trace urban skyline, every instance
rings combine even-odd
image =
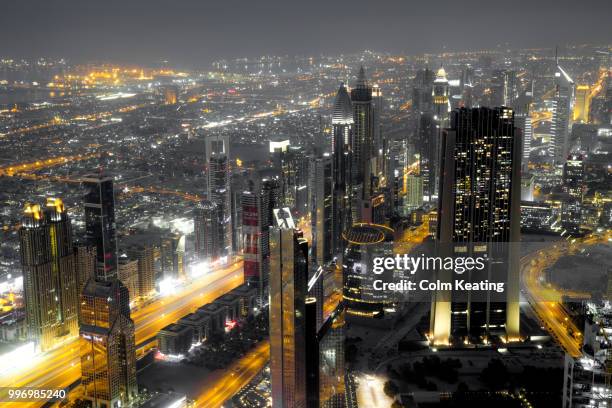
[[[611,47],[601,35],[591,44],[543,48],[497,47],[470,52],[396,53],[370,51],[301,57],[284,55],[218,59],[198,70],[170,61],[145,64],[113,62],[71,62],[71,58],[0,58],[0,387],[0,401],[31,407],[60,404],[76,407],[300,407],[305,408],[514,406],[519,407],[602,407],[612,404],[612,278],[609,258],[612,239],[612,106]],[[421,267],[400,268],[401,259],[422,259]],[[503,291],[477,289],[497,284]],[[21,393],[29,389],[40,390],[36,396]]]

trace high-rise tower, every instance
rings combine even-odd
[[[113,184],[113,178],[99,175],[90,175],[84,177],[82,181],[85,189],[84,201],[85,217],[85,238],[88,245],[96,248],[97,265],[96,272],[96,279],[103,281],[115,279],[117,276],[117,252],[116,229],[114,206],[115,206]]]
[[[332,147],[333,169],[333,186],[334,190],[333,197],[333,215],[334,233],[336,237],[351,225],[351,207],[352,201],[351,172],[352,156],[351,143],[352,137],[353,115],[350,97],[344,84],[339,87],[334,103],[332,115]],[[335,251],[341,250],[341,241],[339,238],[336,242]]]
[[[128,290],[118,278],[118,261],[114,206],[113,178],[98,176],[88,176],[83,181],[86,192],[84,199],[87,242],[97,249],[97,269],[95,278],[87,281],[80,296],[79,323],[80,327],[81,381],[84,392],[84,398],[90,401],[94,408],[117,408],[126,405],[137,393],[136,376],[134,324],[130,317],[129,298]]]
[[[70,220],[60,199],[47,199],[46,207],[44,212],[38,204],[26,204],[21,227],[19,231],[20,240],[21,260],[23,271],[28,336],[36,342],[41,351],[50,350],[64,340],[78,335],[78,284],[72,244],[72,230]]]
[[[311,194],[312,200],[311,207],[312,241],[313,259],[320,266],[327,265],[333,258],[334,248],[338,246],[334,240],[340,237],[341,231],[334,231],[333,196],[333,162],[328,153],[311,161]]]
[[[431,328],[434,344],[447,344],[451,337],[486,336],[492,332],[504,332],[508,339],[514,340],[519,337],[519,312],[518,245],[520,238],[520,180],[521,145],[520,134],[514,127],[512,110],[508,108],[489,108],[463,109],[453,111],[450,128],[443,133],[442,145],[440,191],[438,210],[437,244],[441,256],[483,257],[487,258],[486,266],[483,270],[458,277],[475,281],[487,279],[491,282],[506,282],[506,291],[502,294],[487,292],[485,296],[477,297],[461,292],[439,291],[435,293],[432,305]],[[444,282],[455,279],[453,271],[439,271],[437,278]]]
[[[551,138],[548,152],[553,161],[553,165],[563,165],[568,153],[569,145],[569,137],[573,115],[573,108],[575,92],[575,85],[573,80],[559,64],[556,59],[555,82],[555,94],[552,103],[552,109]]]
[[[355,87],[351,89],[351,98],[353,110],[353,138],[351,147],[352,153],[352,185],[354,192],[357,192],[354,198],[358,200],[367,200],[371,194],[371,182],[372,166],[371,161],[373,153],[373,138],[374,114],[372,100],[372,88],[366,78],[364,68],[361,66]],[[354,216],[354,221],[358,219]]]
[[[274,210],[275,225],[270,232],[270,304],[269,308],[270,318],[270,363],[272,394],[272,403],[274,408],[306,408],[307,404],[306,385],[307,381],[306,360],[306,304],[308,277],[308,242],[302,237],[302,232],[296,229],[288,208]]]

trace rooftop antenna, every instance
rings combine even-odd
[[[558,67],[558,46],[555,46],[555,63]]]

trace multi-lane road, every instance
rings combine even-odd
[[[554,287],[546,283],[545,276],[546,269],[552,266],[559,258],[579,251],[589,246],[601,243],[607,243],[611,236],[610,232],[605,234],[591,235],[571,242],[563,241],[553,243],[546,248],[530,254],[521,259],[521,277],[525,295],[527,300],[550,334],[565,351],[574,357],[581,356],[582,336],[582,330],[576,327],[571,318],[562,306],[562,295],[575,294]]]
[[[180,290],[176,294],[159,299],[132,313],[132,317],[136,325],[135,335],[137,345],[154,337],[165,326],[178,320],[182,317],[243,283],[242,261],[238,261],[226,268],[206,274]],[[73,340],[51,351],[37,356],[30,362],[25,362],[20,368],[0,375],[0,387],[18,387],[65,388],[79,379],[80,375],[80,358],[78,340]],[[19,407],[43,405],[39,402],[30,404],[19,403]]]

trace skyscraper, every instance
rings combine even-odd
[[[206,149],[208,172],[207,171],[208,188],[207,199],[217,206],[219,227],[217,240],[219,257],[227,257],[231,255],[232,251],[232,228],[230,180],[229,157],[229,140],[225,137],[220,138],[208,137],[206,140]]]
[[[118,408],[127,404],[137,394],[136,376],[134,324],[130,317],[129,298],[128,290],[118,278],[118,261],[115,226],[113,181],[111,177],[95,176],[88,176],[83,181],[86,191],[84,198],[86,229],[86,238],[91,245],[97,248],[98,267],[95,279],[89,279],[81,293],[79,315],[80,330],[81,382],[84,392],[84,398],[92,402],[93,408]]]
[[[333,259],[334,249],[337,245],[335,242],[336,237],[340,237],[341,231],[334,231],[333,212],[333,162],[328,153],[322,157],[311,160],[311,195],[312,199],[311,208],[312,242],[313,259],[318,265],[322,266],[328,263]]]
[[[425,112],[420,115],[418,123],[417,134],[419,158],[419,170],[423,185],[423,199],[427,202],[433,201],[437,194],[437,182],[436,184],[438,170],[439,130],[439,123],[434,119],[434,115],[429,112]]]
[[[565,159],[568,153],[569,135],[573,116],[572,116],[575,92],[575,87],[574,82],[562,67],[558,63],[556,59],[555,84],[555,93],[552,102],[552,109],[551,138],[548,152],[553,161],[553,165],[563,165]]]
[[[497,296],[487,291],[488,296],[472,297],[460,292],[437,291],[434,296],[431,317],[431,330],[435,344],[447,344],[452,337],[456,339],[468,336],[486,336],[492,332],[505,332],[506,337],[513,340],[519,338],[519,306],[518,257],[517,247],[520,237],[520,173],[521,149],[520,133],[515,131],[512,110],[508,108],[485,108],[467,109],[463,108],[453,111],[450,128],[443,133],[442,145],[440,191],[438,210],[437,244],[441,256],[459,256],[487,257],[487,264],[482,273],[474,272],[468,277],[474,281],[486,279],[506,283],[506,292]],[[439,271],[437,278],[444,282],[454,280],[453,271]]]
[[[333,197],[333,229],[335,238],[351,224],[351,210],[352,198],[351,175],[352,153],[351,148],[353,117],[351,99],[343,83],[337,91],[334,103],[332,115],[332,146],[333,168],[333,186],[334,190]],[[335,243],[335,251],[341,250],[340,246],[342,243],[339,238]]]
[[[434,72],[426,68],[417,71],[414,82],[412,96],[412,107],[415,112],[431,112],[433,109],[433,84],[435,77]]]
[[[212,262],[218,258],[219,254],[219,246],[218,241],[221,234],[219,231],[221,228],[219,221],[219,212],[216,204],[210,201],[204,201],[199,203],[195,210],[194,222],[195,246],[195,255],[200,262]]]
[[[589,123],[589,114],[591,98],[591,88],[587,85],[577,85],[575,91],[576,95],[574,108],[573,113],[573,122]]]
[[[354,199],[359,200],[367,200],[371,193],[371,183],[372,165],[371,161],[373,153],[373,138],[374,114],[372,100],[372,88],[366,78],[363,66],[360,69],[355,87],[351,89],[351,98],[353,110],[353,138],[351,147],[352,153],[352,162],[351,166],[352,176],[352,185],[354,192]],[[353,220],[359,220],[358,214],[353,209],[354,215]],[[357,207],[361,207],[361,203]]]
[[[81,296],[80,318],[81,354],[81,383],[85,399],[91,402],[94,408],[120,408],[137,395],[134,324],[130,317],[128,289],[117,279],[104,281],[90,280],[86,285]]]
[[[60,199],[47,199],[46,207],[44,212],[38,204],[26,204],[21,227],[19,231],[20,240],[21,260],[23,271],[28,336],[36,342],[41,351],[46,351],[58,345],[61,341],[78,335],[78,297],[77,293],[78,285],[72,242],[72,230],[70,220]]]
[[[258,301],[261,306],[268,303],[269,264],[270,260],[269,228],[272,223],[272,215],[273,205],[277,204],[278,194],[278,180],[273,178],[266,178],[262,180],[250,180],[250,190],[242,192],[242,230],[245,282],[258,288]]]
[[[88,245],[96,248],[97,265],[96,272],[96,279],[103,281],[117,278],[117,252],[116,229],[114,210],[115,200],[114,202],[113,178],[99,175],[89,175],[84,177],[82,181],[85,189],[84,201],[85,217],[85,240]]]
[[[308,271],[308,244],[301,231],[297,230],[288,208],[274,210],[275,225],[270,232],[270,304],[269,308],[270,334],[270,363],[272,394],[272,403],[274,408],[306,408],[307,404],[306,385],[307,381],[306,370],[306,306]]]
[[[445,128],[448,123],[450,108],[450,103],[449,99],[450,93],[449,85],[446,72],[443,67],[440,67],[437,72],[433,84],[433,92],[432,90],[433,97],[434,119],[438,121],[441,129]]]

